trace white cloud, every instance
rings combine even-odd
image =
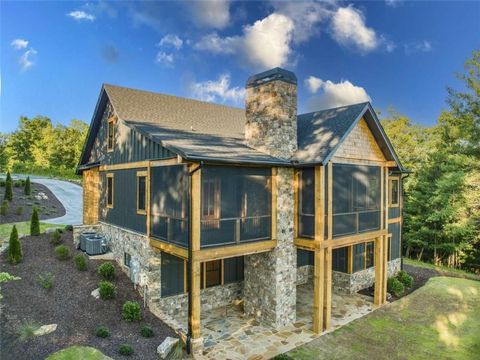
[[[230,74],[221,74],[217,81],[211,80],[203,82],[194,82],[190,84],[190,91],[192,96],[200,100],[212,102],[220,101],[221,102],[230,101],[236,103],[238,103],[244,99],[245,95],[245,89],[243,88],[230,86]]]
[[[292,51],[291,47],[294,24],[292,20],[283,14],[273,13],[271,15],[250,25],[245,26],[242,35],[222,38],[216,33],[205,36],[194,47],[200,50],[209,51],[215,54],[235,54],[240,56],[242,60],[247,62],[256,67],[265,68],[270,68],[278,66],[282,66],[288,63]]]
[[[310,76],[306,79],[305,80],[305,84],[310,92],[314,94],[315,93],[319,90],[323,83],[323,82],[321,79],[314,76]]]
[[[173,67],[174,65],[174,55],[170,53],[162,52],[164,51],[159,51],[156,56],[155,61],[157,63],[162,65],[166,67]]]
[[[69,16],[78,21],[93,21],[95,20],[95,16],[82,10],[74,10],[76,11],[72,11],[66,15]]]
[[[356,86],[347,80],[343,80],[338,83],[335,83],[329,80],[325,81],[315,77],[316,81],[315,84],[320,84],[317,89],[318,92],[321,88],[322,92],[320,95],[312,97],[309,101],[308,108],[313,111],[358,103],[369,101],[372,101],[363,87]]]
[[[396,7],[403,1],[401,0],[385,0],[385,4],[390,7]]]
[[[37,54],[36,50],[32,48],[30,48],[30,49],[24,52],[19,58],[19,63],[21,67],[21,69],[25,71],[29,69],[35,64],[34,60]]]
[[[213,28],[221,29],[226,27],[230,22],[230,17],[229,0],[204,0],[202,1],[194,1],[192,10],[195,21],[198,25]]]
[[[413,53],[424,52],[428,52],[432,51],[432,46],[430,42],[426,40],[422,40],[424,41],[420,41],[412,42],[404,44],[404,50],[407,55],[409,55]]]
[[[16,39],[11,42],[11,45],[14,49],[19,50],[23,49],[27,47],[29,43],[27,40],[21,39]]]
[[[160,46],[166,46],[164,45],[172,46],[177,50],[179,50],[183,45],[183,40],[176,35],[174,34],[168,34],[162,38],[158,44]]]
[[[363,52],[368,52],[373,50],[379,46],[381,42],[376,33],[373,29],[366,26],[365,22],[365,18],[362,12],[352,6],[347,6],[349,7],[338,8],[333,16],[331,29],[333,38],[340,44],[346,46],[353,46]]]

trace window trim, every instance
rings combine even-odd
[[[140,215],[145,215],[147,214],[148,202],[148,195],[147,197],[148,191],[147,189],[148,185],[148,172],[146,171],[137,171],[136,174],[136,213]],[[140,209],[139,206],[140,199],[139,198],[140,193],[139,189],[140,181],[141,176],[145,178],[145,184],[144,201],[145,209]]]
[[[114,208],[114,187],[115,189],[114,180],[114,173],[107,173],[106,176],[106,207],[109,208]],[[107,202],[109,201],[108,196],[108,179],[110,178],[112,179],[111,184],[112,189],[111,190],[112,196],[111,203]]]
[[[389,182],[388,201],[388,206],[391,207],[399,207],[400,205],[400,178],[398,177],[389,177]],[[393,188],[393,181],[397,181],[398,184],[397,189],[397,195],[396,204],[393,204],[392,202],[393,196],[392,192]]]
[[[107,126],[107,135],[106,139],[107,143],[107,152],[113,152],[115,147],[115,125],[116,121],[115,117],[111,117],[108,119]],[[110,124],[112,124],[112,133],[111,135],[110,133]],[[110,134],[111,136],[112,138],[112,142],[110,145]]]

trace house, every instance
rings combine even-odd
[[[379,306],[386,302],[386,279],[400,270],[402,206],[402,167],[370,103],[363,103],[304,114],[297,114],[297,78],[291,71],[276,68],[248,78],[246,86],[246,108],[240,109],[183,98],[109,85],[102,87],[78,167],[78,173],[84,175],[83,225],[75,230],[76,237],[86,228],[94,228],[107,236],[115,259],[138,284],[148,304],[157,304],[165,314],[173,316],[189,311],[189,326],[192,348],[201,347],[200,312],[243,298],[245,315],[254,317],[261,323],[279,327],[296,322],[296,284],[313,281],[313,330],[319,333],[330,327],[332,291],[351,293],[375,284],[374,303]]]

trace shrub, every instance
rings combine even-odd
[[[37,208],[34,208],[31,216],[30,231],[30,235],[32,236],[36,236],[40,235],[40,226],[39,221],[38,212]]]
[[[22,185],[21,181],[14,181],[13,183],[14,187],[20,187]]]
[[[101,281],[99,284],[99,290],[100,298],[104,300],[106,300],[114,298],[116,294],[116,289],[115,285],[108,281]]]
[[[0,179],[0,187],[5,187],[5,185],[6,181],[4,179]]]
[[[289,356],[285,354],[280,354],[276,356],[271,360],[291,360],[293,359]]]
[[[103,279],[108,280],[112,280],[115,276],[115,268],[112,263],[108,262],[105,262],[98,267],[97,272]]]
[[[30,195],[31,193],[31,184],[29,176],[28,176],[25,182],[24,189],[24,194],[26,195]]]
[[[110,333],[108,328],[104,326],[100,326],[95,330],[95,334],[97,337],[104,338],[109,337]]]
[[[122,311],[123,319],[130,322],[132,321],[136,321],[141,320],[141,316],[140,307],[139,303],[135,301],[128,301],[123,304]]]
[[[56,255],[59,260],[67,260],[70,256],[70,250],[67,246],[63,245],[60,245],[54,248],[56,249],[54,250]]]
[[[88,261],[84,254],[79,254],[75,256],[74,261],[76,266],[78,270],[83,271],[87,269],[88,265]]]
[[[154,334],[153,329],[149,326],[146,325],[142,327],[140,331],[141,336],[146,337],[144,338],[149,338],[154,336]]]
[[[18,331],[18,339],[23,342],[30,338],[35,336],[35,332],[39,327],[38,325],[30,323],[26,323],[22,325],[21,325]]]
[[[396,277],[406,288],[411,288],[413,284],[413,277],[403,270],[399,272]]]
[[[8,205],[6,204],[2,204],[0,207],[0,215],[5,216],[7,215],[8,207]]]
[[[388,292],[389,292],[395,296],[400,296],[404,291],[404,285],[396,278],[389,278],[387,282],[387,286]]]
[[[23,207],[19,206],[21,207],[17,207],[15,214],[16,212],[16,215],[22,215],[23,211]]]
[[[18,232],[16,226],[17,225],[14,225],[11,232],[9,241],[8,256],[10,263],[15,264],[20,263],[23,257],[21,244],[18,238]]]
[[[73,226],[71,225],[66,225],[65,228],[66,231],[73,231]]]
[[[127,344],[122,344],[119,348],[119,352],[121,355],[128,356],[132,355],[134,352],[134,351],[131,345]]]
[[[41,287],[45,289],[45,290],[49,290],[53,287],[54,283],[54,276],[52,273],[48,272],[45,273],[40,275],[39,274],[37,281]]]
[[[54,245],[58,245],[61,244],[62,240],[60,232],[57,230],[55,230],[52,234],[51,236],[50,243]]]
[[[12,180],[7,178],[5,186],[4,200],[11,201],[12,201],[13,197],[12,182]]]

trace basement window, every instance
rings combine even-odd
[[[137,214],[146,214],[147,198],[147,172],[145,171],[140,171],[138,172],[137,173]]]
[[[124,265],[129,268],[130,268],[131,264],[131,255],[125,252],[124,253]]]
[[[113,173],[109,173],[108,175],[107,173],[107,183],[106,181],[107,187],[107,208],[113,208],[114,202],[114,175]]]

